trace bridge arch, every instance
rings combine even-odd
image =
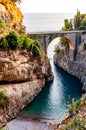
[[[67,39],[69,46],[69,47],[71,50],[75,50],[75,44],[72,39],[68,36],[63,36]]]
[[[56,39],[59,38],[63,37],[67,39],[69,45],[69,49],[74,50],[75,50],[75,44],[72,39],[68,36],[53,36],[52,38],[52,35],[49,39],[48,41],[47,39],[46,46],[46,52],[47,50],[47,49],[50,43]],[[48,42],[48,43],[47,44],[47,42]]]

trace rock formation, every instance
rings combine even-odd
[[[19,50],[16,46],[16,49],[11,48],[7,47],[9,48],[0,48],[0,127],[4,126],[9,121],[13,118],[17,116],[18,112],[23,108],[30,102],[31,102],[34,97],[41,91],[47,81],[51,81],[53,80],[53,76],[50,64],[45,54],[41,51],[42,53],[39,55],[33,55],[33,52],[30,50],[24,48]],[[24,34],[25,29],[23,25],[22,24],[23,16],[21,12],[14,2],[11,0],[0,0],[0,25],[1,23],[0,30],[0,43],[2,47],[2,44],[6,45],[6,39],[3,38],[8,34],[9,30],[15,31],[17,34],[23,32],[23,36],[27,37],[25,33]],[[5,25],[5,28],[2,27],[2,25]],[[11,34],[9,37],[13,38]],[[1,39],[5,40],[5,42],[1,42],[3,41]],[[13,44],[18,41],[13,42],[12,43]],[[19,37],[16,37],[16,41],[17,39]],[[37,46],[35,45],[34,45],[35,47]]]
[[[85,40],[86,35],[83,36],[82,34],[82,39],[84,39],[83,41],[78,47],[76,59],[75,61],[70,59],[66,54],[67,53],[63,52],[64,51],[60,49],[60,50],[59,52],[58,50],[54,56],[54,60],[55,64],[56,64],[60,67],[66,71],[70,74],[76,77],[80,80],[83,85],[82,90],[86,92],[86,51],[84,47],[85,42],[86,40]]]
[[[32,54],[32,52],[28,52],[27,50],[23,50],[21,51],[17,50],[13,51],[9,50],[10,51],[0,51],[0,81],[13,82],[19,82],[32,81],[38,79],[46,79],[47,82],[51,76],[52,78],[52,74],[50,65],[47,59],[46,59],[41,56],[35,56],[35,58]]]
[[[2,106],[0,109],[0,126],[3,126],[9,121],[13,118],[17,116],[18,112],[25,107],[28,103],[32,101],[37,94],[41,91],[47,81],[52,81],[53,79],[53,77],[49,61],[48,61],[46,56],[46,60],[44,56],[34,56],[33,57],[32,52],[28,52],[25,50],[20,51],[18,50],[13,51],[9,50],[10,51],[0,51],[0,81],[1,85],[0,92],[2,92],[2,89],[5,93],[5,95],[9,100],[6,105]]]
[[[11,0],[0,0],[0,21],[1,21],[6,25],[7,29],[13,29],[19,31],[26,29],[25,28],[22,23],[23,19],[23,16],[21,12],[17,6],[16,6],[15,2],[14,2]]]

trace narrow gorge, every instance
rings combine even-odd
[[[46,37],[40,33],[36,36],[31,37],[31,34],[26,32],[26,28],[23,24],[23,16],[18,6],[17,7],[18,3],[21,3],[21,0],[0,0],[0,128],[4,127],[10,130],[13,129],[18,130],[26,130],[26,128],[32,130],[39,124],[38,130],[66,130],[57,128],[59,122],[61,123],[64,118],[69,116],[69,112],[65,113],[68,109],[67,105],[72,103],[72,99],[78,100],[79,99],[81,100],[82,93],[84,93],[83,97],[86,98],[86,59],[86,31],[84,34],[80,31],[79,35],[81,39],[80,45],[75,48],[72,44],[64,46],[59,42],[54,48],[53,42],[51,49],[49,48],[50,57],[44,53],[48,53],[49,42],[56,38],[57,34],[50,37],[49,35]],[[72,39],[64,35],[67,33],[62,33],[59,31],[60,35],[57,37],[65,38],[71,43]],[[21,127],[18,129],[17,120]],[[42,46],[45,46],[45,52],[42,49]],[[23,120],[23,115],[27,117],[27,119],[24,117],[25,120]],[[77,30],[75,37],[77,37],[78,32]],[[14,124],[9,125],[11,121]],[[18,118],[22,118],[19,121]],[[81,84],[83,85],[81,89]],[[33,116],[33,118],[29,117]],[[31,122],[30,124],[29,119]],[[32,129],[30,128],[35,127]],[[54,58],[53,56],[54,53]],[[23,125],[24,122],[24,127]]]

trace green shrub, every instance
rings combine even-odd
[[[40,55],[41,53],[41,46],[39,42],[40,41],[35,41],[32,43],[31,50],[32,51],[34,56]]]
[[[79,115],[70,120],[70,122],[65,126],[64,130],[86,130],[86,120],[85,116]]]
[[[34,56],[40,55],[42,51],[41,49],[41,45],[40,45],[39,41],[36,41],[30,38],[25,35],[19,35],[14,32],[14,31],[10,31],[12,32],[8,32],[10,33],[3,38],[0,38],[0,47],[1,49],[5,49],[8,48],[12,50],[21,49],[27,49],[27,51],[32,51]]]
[[[54,50],[54,52],[60,53],[60,48],[58,47],[57,46]]]
[[[41,50],[37,47],[39,46],[33,45],[32,46],[32,51],[34,56],[37,56],[41,54]]]
[[[6,96],[4,91],[2,89],[0,92],[0,107],[4,107],[9,101],[8,97]]]
[[[24,36],[20,35],[21,36],[17,37],[17,41],[18,43],[17,47],[18,49],[22,49],[23,48]]]
[[[67,39],[65,37],[61,37],[60,39],[60,43],[66,47],[67,48],[69,48],[69,45]]]
[[[35,40],[34,43],[39,49],[41,49],[41,45],[40,42]]]
[[[4,22],[0,21],[0,27],[1,29],[5,29],[5,26]]]
[[[8,43],[6,39],[2,37],[1,39],[0,37],[0,48],[3,49],[7,49],[8,47]]]
[[[26,49],[31,50],[31,44],[33,44],[34,40],[31,39],[27,37],[25,37],[23,43],[23,48]]]
[[[70,105],[68,105],[69,110],[69,114],[76,114],[77,111],[84,105],[86,105],[86,99],[81,99],[83,98],[80,99],[76,101],[72,100],[72,104]]]
[[[75,102],[73,98],[72,103],[73,104],[69,105],[69,113],[71,114],[76,114],[74,115],[73,115],[71,119],[71,116],[68,121],[67,121],[65,125],[60,125],[62,126],[58,127],[63,129],[57,129],[60,130],[86,130],[86,116],[80,112],[79,111],[81,107],[82,111],[83,109],[83,108],[86,104],[86,98],[82,99],[83,98],[80,99]],[[76,113],[78,114],[75,113],[78,112],[80,113]]]
[[[6,36],[6,40],[8,41],[9,48],[13,50],[17,49],[18,44],[17,39],[17,34],[13,31],[9,32],[10,33]]]
[[[27,51],[32,51],[33,55],[36,56],[41,54],[41,47],[39,42],[38,41],[34,41],[33,39],[26,37],[23,42],[23,48],[29,50]]]

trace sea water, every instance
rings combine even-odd
[[[53,62],[54,48],[55,44],[58,44],[59,40],[58,38],[51,42],[51,43],[48,48],[47,53],[50,60],[51,65],[54,76],[54,78],[53,82],[47,82],[43,89],[32,102],[25,107],[21,112],[22,118],[16,119],[12,121],[7,124],[7,128],[10,130],[27,130],[25,129],[32,130],[38,129],[41,130],[51,130],[45,126],[44,125],[46,124],[39,124],[38,120],[44,121],[54,122],[58,123],[59,122],[63,119],[65,118],[65,111],[66,113],[68,109],[67,104],[71,104],[73,97],[75,101],[76,100],[79,99],[82,95],[81,86],[82,88],[82,86],[79,80],[65,72],[56,65],[55,66]],[[27,32],[31,32],[50,31],[56,31],[61,30],[62,27],[64,23],[64,19],[66,18],[68,19],[73,18],[74,15],[72,14],[64,14],[58,13],[60,14],[24,14],[24,18],[23,23],[25,24],[27,31]],[[34,121],[29,119],[35,119],[36,122],[32,122]]]
[[[51,120],[55,122],[59,122],[63,119],[65,118],[65,111],[66,113],[68,109],[67,105],[71,103],[72,103],[72,99],[76,100],[80,98],[82,95],[81,86],[82,88],[82,86],[79,80],[76,78],[70,75],[66,72],[61,69],[56,65],[54,65],[53,60],[54,50],[55,44],[58,44],[59,40],[59,38],[58,38],[54,40],[50,43],[50,44],[47,51],[48,51],[47,53],[48,57],[50,60],[51,65],[54,76],[54,81],[51,83],[46,83],[45,87],[43,89],[33,101],[29,104],[22,110],[22,114],[23,114],[29,117],[37,119],[47,120],[47,121]],[[44,31],[60,30],[61,25],[62,26],[64,19],[62,18],[68,18],[70,17],[69,13],[66,17],[66,15],[59,15],[53,14],[55,15],[49,14],[49,17],[48,14],[43,14],[43,18],[42,15],[35,14],[31,15],[33,16],[29,16],[28,15],[25,17],[30,17],[29,20],[31,22],[32,20],[32,24],[30,23],[30,26],[27,24],[28,25],[27,30],[30,31],[36,32],[39,31]],[[33,18],[31,19],[30,19],[31,17]],[[33,27],[34,24],[34,29]]]

